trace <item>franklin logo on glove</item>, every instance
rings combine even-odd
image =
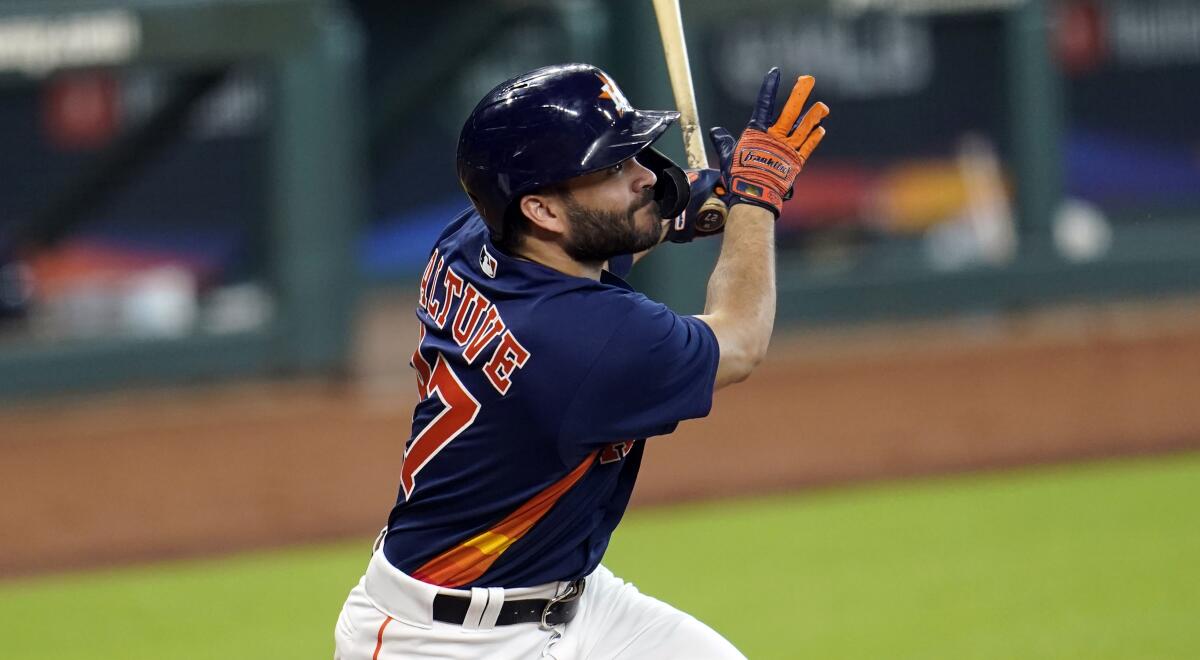
[[[755,151],[747,151],[743,154],[742,161],[742,165],[750,165],[756,163],[761,164],[776,171],[783,176],[788,176],[790,170],[789,166],[777,159],[771,158],[769,154],[764,155],[763,153]]]

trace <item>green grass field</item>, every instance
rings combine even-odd
[[[1200,454],[936,479],[767,498],[636,511],[620,527],[606,561],[616,573],[715,626],[753,658],[1000,659],[1200,658]],[[0,657],[14,659],[331,658],[331,630],[343,598],[366,564],[369,538],[349,543],[207,561],[175,563],[102,572],[0,582]]]

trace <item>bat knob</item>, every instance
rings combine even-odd
[[[725,204],[717,196],[712,196],[707,199],[701,207],[697,215],[695,226],[698,232],[709,233],[718,231],[722,229],[726,221],[728,210]]]

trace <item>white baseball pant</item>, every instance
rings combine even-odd
[[[574,620],[547,630],[534,623],[489,626],[504,599],[548,599],[563,592],[569,583],[563,582],[528,588],[453,590],[423,583],[394,568],[378,550],[370,561],[366,574],[349,594],[335,628],[335,660],[391,660],[423,658],[462,660],[481,658],[500,660],[508,659],[597,660],[642,658],[704,660],[745,659],[729,641],[697,619],[637,590],[601,566],[589,576]],[[432,620],[432,602],[438,592],[472,598],[466,621],[460,625]]]

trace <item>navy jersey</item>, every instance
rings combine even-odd
[[[420,396],[405,453],[397,502],[391,513],[383,548],[389,561],[404,572],[426,582],[454,588],[527,586],[585,576],[597,566],[631,496],[646,438],[672,432],[680,420],[705,416],[710,409],[719,353],[715,335],[703,321],[680,315],[634,291],[613,272],[604,271],[600,281],[573,276],[502,253],[492,244],[481,217],[469,210],[451,222],[438,240],[421,279],[417,314],[421,339],[412,359]],[[609,265],[622,274],[632,266],[628,255]]]

